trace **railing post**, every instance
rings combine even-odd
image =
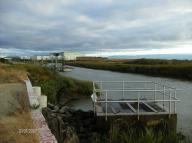
[[[107,113],[108,115],[107,111],[108,113],[107,108],[107,90],[106,92],[105,99],[106,103],[105,101],[106,105],[105,103],[106,106],[105,109],[106,107],[105,112],[105,119],[107,122]]]
[[[94,116],[96,115],[96,105],[95,104],[96,104],[94,100]]]
[[[163,108],[165,111],[165,85],[163,85]]]
[[[125,84],[123,80],[123,100],[124,98],[125,100],[124,95],[124,91],[125,85],[124,84]]]
[[[169,89],[169,119],[171,116],[171,89]]]
[[[95,91],[95,84],[93,80],[93,94]]]
[[[100,98],[102,95],[102,87],[103,89],[102,85],[102,81],[100,81]]]
[[[156,102],[156,83],[153,84],[155,84],[154,95],[154,99]]]
[[[138,120],[139,120],[139,116],[140,112],[139,108],[140,98],[140,92],[138,92],[138,113],[137,111],[138,116]]]
[[[94,108],[93,106],[94,110],[94,117],[96,114],[96,104],[94,100],[93,103]],[[93,80],[93,96],[95,94],[96,96],[95,88],[95,84]]]
[[[174,113],[176,113],[176,101],[174,101]],[[174,97],[175,99],[173,100],[176,100],[176,89],[174,89]]]

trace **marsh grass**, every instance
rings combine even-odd
[[[92,143],[191,143],[191,142],[188,138],[184,137],[181,133],[176,133],[169,128],[167,122],[162,120],[161,122],[154,127],[148,127],[141,122],[136,122],[129,124],[125,122],[114,122],[111,126],[108,132],[109,133],[103,134],[104,133],[100,134],[98,133],[93,135],[93,139]]]
[[[129,73],[143,74],[147,75],[156,76],[168,77],[181,79],[188,80],[192,81],[192,61],[184,60],[171,60],[151,59],[137,59],[135,60],[114,60],[94,61],[81,61],[69,62],[68,64],[75,66],[78,66],[88,68],[98,69],[115,71]]]

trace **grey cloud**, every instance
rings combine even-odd
[[[18,1],[6,0],[0,0],[0,48],[7,52],[11,47],[16,49],[19,51],[25,50],[26,53],[31,54],[40,51],[40,52],[69,50],[85,52],[96,52],[101,50],[114,49],[135,49],[140,48],[144,49],[157,48],[164,48],[169,46],[177,41],[183,42],[184,45],[186,41],[192,41],[192,2],[189,0],[167,0],[169,1],[161,0],[155,2],[152,0],[147,1],[133,0],[127,1],[105,0],[94,0],[90,1],[82,0],[78,1],[74,0],[22,0]]]

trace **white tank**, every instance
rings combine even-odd
[[[34,96],[41,96],[41,87],[37,86],[34,86],[33,89]]]

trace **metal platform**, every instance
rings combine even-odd
[[[106,120],[108,116],[121,116],[125,115],[126,116],[137,115],[139,120],[139,115],[159,115],[166,114],[170,116],[171,114],[175,114],[176,112],[176,103],[180,100],[176,97],[178,89],[159,83],[158,83],[151,81],[97,81],[93,82],[93,93],[91,96],[93,103],[94,112],[96,116],[105,116]]]

